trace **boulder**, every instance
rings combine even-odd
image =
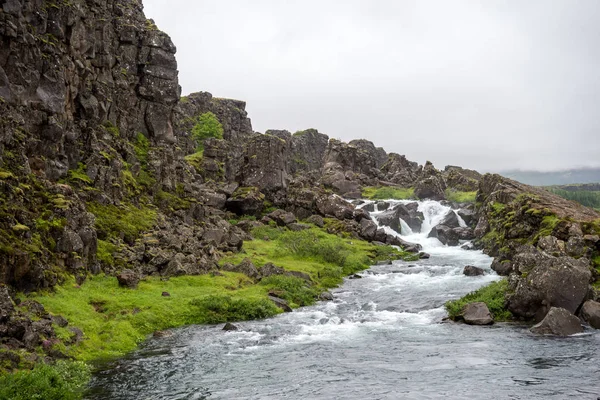
[[[324,195],[319,197],[316,201],[316,205],[317,209],[321,215],[326,216],[332,216],[336,218],[341,220],[348,219],[352,219],[354,215],[354,206],[347,202],[339,196],[335,195]]]
[[[469,265],[466,265],[463,270],[463,274],[467,276],[481,276],[485,274],[484,270],[481,268]]]
[[[513,266],[510,260],[500,260],[499,258],[495,258],[492,263],[491,265],[491,269],[495,271],[498,275],[503,276],[508,276],[513,270]]]
[[[587,300],[583,305],[581,309],[581,317],[592,327],[596,329],[600,329],[600,303],[592,300]]]
[[[390,206],[390,203],[385,201],[379,201],[376,203],[378,211],[383,211],[387,210]],[[373,209],[372,211],[374,211]]]
[[[469,303],[463,308],[462,315],[464,322],[470,325],[488,325],[493,324],[493,319],[489,310],[487,306],[484,302],[477,302],[473,303]]]
[[[445,200],[445,191],[443,181],[440,177],[436,176],[431,176],[418,182],[415,188],[414,194],[420,199]]]
[[[227,322],[222,329],[224,331],[237,331],[239,328],[235,325],[231,323]]]
[[[472,223],[475,222],[475,214],[473,210],[463,208],[457,211],[458,214],[469,227]]]
[[[536,318],[539,322],[551,307],[565,308],[569,313],[575,313],[588,294],[591,275],[587,259],[574,259],[570,257],[535,257],[532,253],[532,257],[525,257],[537,262],[530,271],[522,271],[525,267],[520,260],[515,272],[521,273],[510,275],[515,278],[511,281],[511,294],[507,295],[507,307],[514,315],[525,318]],[[514,265],[518,264],[515,256]]]
[[[270,218],[270,219],[276,222],[278,226],[285,226],[290,224],[296,222],[296,218],[294,214],[280,209],[278,209],[266,215]]]
[[[430,232],[428,236],[430,238],[437,238],[442,244],[450,246],[459,246],[459,238],[456,232],[452,228],[442,225],[436,225]]]
[[[422,246],[420,244],[408,242],[396,236],[390,235],[386,235],[385,242],[386,244],[393,245],[401,247],[404,251],[412,253],[418,253],[422,250]]]
[[[292,309],[285,300],[279,298],[271,295],[267,296],[274,304],[285,312],[290,312],[294,311]]]
[[[454,233],[458,238],[460,240],[471,240],[475,239],[474,233],[472,228],[467,227],[458,227],[452,229]]]
[[[306,230],[311,228],[311,225],[307,224],[299,223],[291,223],[286,227],[292,231],[298,232],[299,231]]]
[[[583,332],[583,329],[579,319],[566,309],[558,307],[552,307],[542,321],[530,329],[531,332],[542,335],[567,336]]]
[[[265,195],[261,193],[257,187],[238,187],[231,197],[227,199],[225,206],[227,210],[228,210],[239,215],[252,215],[259,216],[264,206]]]
[[[360,231],[359,233],[361,237],[367,240],[372,240],[375,238],[377,231],[378,227],[377,226],[373,221],[364,219],[360,222]]]
[[[311,223],[321,228],[324,226],[324,221],[322,217],[318,215],[313,215],[306,219],[306,222]]]
[[[334,298],[332,293],[327,291],[323,292],[319,295],[319,300],[324,301],[333,301]]]
[[[360,208],[368,212],[374,212],[375,210],[375,203],[368,203],[363,206]],[[382,209],[378,209],[379,211],[383,211]]]
[[[391,209],[383,212],[376,217],[378,222],[382,225],[388,226],[398,233],[402,233],[400,219],[404,220],[409,227],[415,232],[419,232],[424,218],[423,214],[417,210],[418,203],[409,203],[408,205],[400,204]]]
[[[130,289],[134,289],[137,288],[140,278],[139,274],[129,269],[126,269],[117,275],[118,284],[122,287],[126,287]]]
[[[456,228],[460,227],[459,221],[457,215],[453,210],[449,210],[444,216],[438,225],[443,225],[452,228]]]
[[[225,264],[220,268],[224,271],[241,273],[247,276],[252,279],[257,280],[261,278],[261,274],[256,267],[249,258],[245,258],[239,265],[234,265],[229,263]]]

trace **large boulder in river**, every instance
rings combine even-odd
[[[415,203],[403,204],[399,204],[393,208],[380,214],[376,217],[379,223],[382,225],[388,226],[398,233],[402,233],[400,219],[401,219],[414,231],[419,233],[424,217],[422,212],[418,211],[418,203],[414,202]]]
[[[507,297],[507,308],[516,316],[527,318],[535,317],[539,322],[551,307],[558,307],[563,308],[574,314],[588,294],[591,275],[587,259],[576,259],[569,257],[553,257],[542,254],[534,249],[527,255],[522,253],[520,258],[516,257],[513,261],[513,267],[518,274],[511,274],[511,293]]]
[[[542,321],[530,329],[531,332],[542,335],[567,336],[583,332],[583,329],[579,319],[574,315],[564,308],[552,307]]]
[[[443,225],[451,228],[455,228],[460,227],[459,220],[457,215],[453,210],[449,210],[444,216],[440,222],[439,221],[439,225]]]
[[[587,300],[584,304],[581,309],[581,317],[592,327],[596,329],[600,329],[600,303],[592,300]]]
[[[484,270],[481,268],[470,265],[466,265],[463,270],[463,274],[467,276],[481,276],[485,274]]]
[[[465,323],[472,325],[488,325],[493,324],[493,319],[489,310],[487,306],[484,302],[475,302],[467,304],[463,309],[462,314]]]
[[[408,242],[396,236],[392,235],[386,235],[384,242],[387,244],[401,247],[404,251],[412,253],[418,253],[422,250],[422,246],[420,244]]]
[[[474,234],[473,229],[466,227],[456,227],[458,228],[453,228],[452,230],[459,240],[472,240],[475,238]]]
[[[451,228],[444,225],[436,225],[429,233],[428,237],[433,238],[437,238],[442,244],[450,246],[458,246],[459,242],[459,237],[457,233]]]
[[[365,239],[370,241],[374,240],[377,232],[378,227],[377,226],[373,221],[365,219],[360,220],[360,231],[359,233],[361,237]]]

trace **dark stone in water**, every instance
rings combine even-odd
[[[350,279],[362,279],[362,276],[361,276],[357,274],[352,274],[354,275],[350,275],[349,278]]]
[[[332,301],[334,298],[331,292],[325,291],[326,292],[322,292],[319,296],[319,300],[326,301]]]
[[[379,261],[375,264],[379,266],[386,265],[392,265],[392,261],[390,260],[382,260],[384,261]]]
[[[483,269],[473,266],[469,265],[464,267],[463,274],[467,276],[481,276],[485,274]]]
[[[231,323],[227,322],[222,329],[224,331],[235,331],[239,329],[237,326]]]
[[[474,302],[466,305],[463,310],[462,315],[465,322],[470,325],[488,325],[493,324],[493,320],[490,312],[486,304],[482,302]]]
[[[428,259],[430,258],[430,254],[424,252],[420,252],[418,253],[419,259]]]
[[[285,300],[269,295],[268,297],[274,304],[285,312],[290,312],[294,311],[292,309]]]
[[[583,329],[579,319],[564,308],[552,307],[548,313],[542,321],[530,329],[531,332],[542,335],[567,336],[583,332]]]

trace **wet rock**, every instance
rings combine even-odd
[[[470,251],[472,250],[476,250],[476,246],[471,242],[467,242],[460,247],[461,249]]]
[[[442,225],[436,225],[430,232],[428,236],[430,238],[437,238],[442,244],[450,246],[459,246],[459,238],[456,232],[452,228]]]
[[[424,218],[423,214],[417,210],[419,204],[415,202],[416,203],[400,204],[391,209],[380,214],[376,217],[379,223],[382,225],[388,226],[398,233],[402,233],[400,219],[401,219],[410,227],[413,232],[419,232]]]
[[[459,221],[457,215],[453,210],[449,210],[444,216],[438,225],[442,225],[446,226],[450,228],[456,228],[460,227]]]
[[[431,257],[429,253],[424,252],[420,252],[418,253],[419,259],[429,259]]]
[[[392,261],[390,260],[385,260],[381,261],[377,261],[375,265],[380,266],[388,265],[392,265]]]
[[[587,300],[583,305],[581,309],[581,317],[592,327],[596,329],[600,329],[600,303],[592,300]]]
[[[373,240],[376,236],[378,227],[377,226],[373,221],[365,219],[363,219],[360,223],[360,231],[359,233],[361,237],[367,240]]]
[[[471,240],[475,239],[475,235],[474,234],[473,229],[472,229],[468,227],[457,227],[459,228],[454,228],[452,229],[454,233],[458,238],[460,240]]]
[[[331,292],[325,291],[326,292],[322,292],[319,296],[319,300],[324,301],[333,301],[334,299],[333,295]]]
[[[293,311],[286,301],[277,297],[269,295],[268,297],[274,304],[285,312],[291,312]]]
[[[378,211],[384,211],[386,210],[390,207],[390,203],[385,201],[379,201],[376,203]],[[372,211],[374,211],[373,209]]]
[[[126,287],[130,289],[136,289],[140,280],[139,274],[131,270],[127,269],[117,275],[118,284],[122,287]]]
[[[467,276],[481,276],[485,274],[484,270],[482,268],[474,267],[476,266],[466,265],[463,270],[463,274]]]
[[[231,323],[227,322],[222,329],[224,331],[236,331],[240,329],[235,325]]]
[[[462,316],[464,320],[464,322],[470,325],[488,325],[493,324],[493,319],[489,310],[486,304],[482,302],[477,302],[473,303],[470,303],[465,306],[462,312]]]
[[[422,247],[420,244],[408,242],[396,236],[390,235],[386,235],[385,240],[385,244],[392,245],[401,247],[404,251],[412,253],[417,253],[421,251]]]
[[[362,276],[361,276],[357,274],[353,274],[349,276],[348,279],[362,279]]]
[[[458,214],[469,227],[472,223],[475,222],[475,214],[473,210],[463,208],[457,211]]]
[[[579,319],[567,310],[559,307],[552,307],[542,321],[530,329],[531,332],[542,335],[567,336],[583,332],[583,329]]]

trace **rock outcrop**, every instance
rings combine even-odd
[[[552,307],[543,320],[539,323],[531,328],[531,332],[542,335],[565,336],[569,336],[574,334],[583,332],[583,329],[578,318],[565,309]]]

